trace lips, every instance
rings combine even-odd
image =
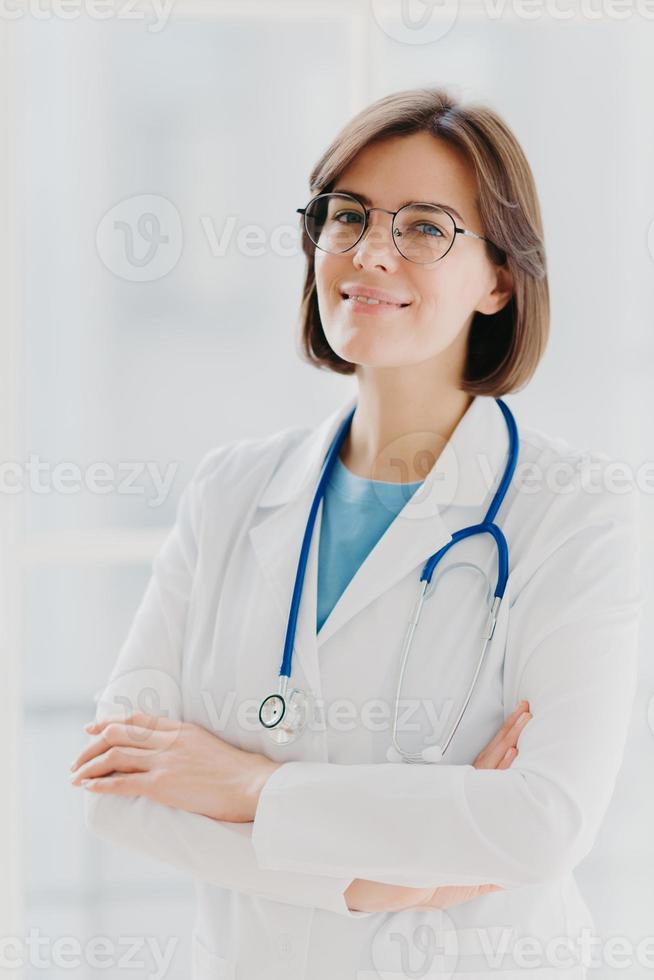
[[[361,297],[364,301],[371,300],[376,302],[366,304],[371,306],[376,305],[382,305],[400,308],[410,305],[410,301],[405,301],[402,299],[380,290],[373,289],[369,287],[354,287],[341,290],[341,297],[346,300],[352,300]]]
[[[344,295],[344,299],[360,305],[372,307],[376,306],[394,309],[402,309],[405,304],[392,303],[375,299],[369,299],[365,297],[354,295],[350,296]]]

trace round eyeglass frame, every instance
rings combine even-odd
[[[394,245],[401,256],[408,261],[423,265],[432,264],[443,259],[453,247],[457,234],[479,239],[488,242],[504,256],[504,251],[490,239],[473,231],[458,226],[453,215],[445,208],[424,202],[414,202],[405,205],[396,211],[392,211],[381,207],[373,207],[367,208],[359,198],[350,193],[332,191],[319,194],[313,197],[304,208],[297,208],[296,212],[302,215],[304,228],[308,238],[316,248],[329,254],[345,254],[360,243],[368,228],[370,212],[377,210],[392,215],[391,235]],[[400,233],[395,224],[396,218],[402,211],[417,206],[430,207],[444,212],[452,222],[454,232],[451,243],[443,254],[437,258],[426,262],[420,262],[405,255],[398,246],[396,239]],[[361,231],[357,239],[347,248],[336,252],[322,248],[312,237],[308,229],[307,212],[312,204],[323,197],[339,197],[351,200],[357,204],[364,212],[364,220]]]

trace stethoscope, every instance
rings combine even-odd
[[[442,759],[460,723],[472,695],[488,646],[493,635],[508,577],[508,544],[502,531],[493,521],[504,499],[516,467],[518,455],[518,436],[516,422],[509,408],[500,398],[496,402],[503,414],[509,433],[509,453],[504,473],[486,514],[481,523],[465,527],[453,533],[450,541],[428,559],[420,575],[418,596],[410,616],[402,647],[392,732],[392,744],[387,753],[388,761],[406,761],[410,763],[436,763]],[[497,579],[494,595],[482,633],[483,646],[463,705],[443,744],[430,745],[418,752],[405,752],[397,741],[397,721],[403,678],[409,653],[420,617],[425,594],[437,565],[454,545],[465,538],[486,533],[491,535],[496,545],[498,557]],[[275,742],[285,744],[296,738],[306,727],[308,716],[308,698],[304,692],[296,688],[288,689],[297,621],[312,535],[317,513],[328,480],[356,409],[356,405],[341,424],[324,461],[310,510],[301,547],[287,626],[283,656],[279,674],[279,690],[262,701],[259,711],[259,720]]]

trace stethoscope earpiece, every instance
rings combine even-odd
[[[437,763],[442,760],[444,752],[440,745],[431,745],[415,755],[420,757],[408,761],[431,763]],[[387,761],[391,763],[397,763],[406,761],[408,754],[400,752],[392,743],[387,750],[386,755]]]
[[[440,745],[432,745],[422,750],[422,758],[424,762],[433,763],[437,763],[442,760],[444,753]]]

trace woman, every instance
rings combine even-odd
[[[574,881],[573,869],[591,848],[611,795],[623,750],[635,686],[640,589],[634,494],[611,494],[601,479],[608,460],[519,425],[519,463],[497,516],[510,551],[509,578],[474,692],[439,765],[408,765],[388,760],[402,643],[424,564],[462,528],[482,521],[508,463],[510,435],[496,398],[526,385],[547,344],[549,306],[541,218],[530,166],[508,126],[489,108],[463,105],[442,90],[419,89],[383,97],[346,124],[311,174],[311,201],[301,210],[307,266],[302,312],[302,345],[312,364],[356,377],[356,395],[314,429],[292,427],[267,438],[230,443],[207,454],[181,498],[176,525],[154,562],[152,577],[98,708],[92,741],[78,758],[74,782],[86,786],[87,821],[94,832],[195,873],[199,898],[194,947],[195,977],[367,978],[528,970],[531,977],[583,976],[587,963],[573,939],[593,921]],[[406,753],[444,742],[469,688],[500,562],[488,534],[463,539],[445,555],[427,593],[404,678],[397,738]],[[308,725],[288,742],[265,726],[262,702],[276,687],[300,549],[322,466],[338,433],[343,434],[311,535],[293,649],[291,684],[308,694]]]

